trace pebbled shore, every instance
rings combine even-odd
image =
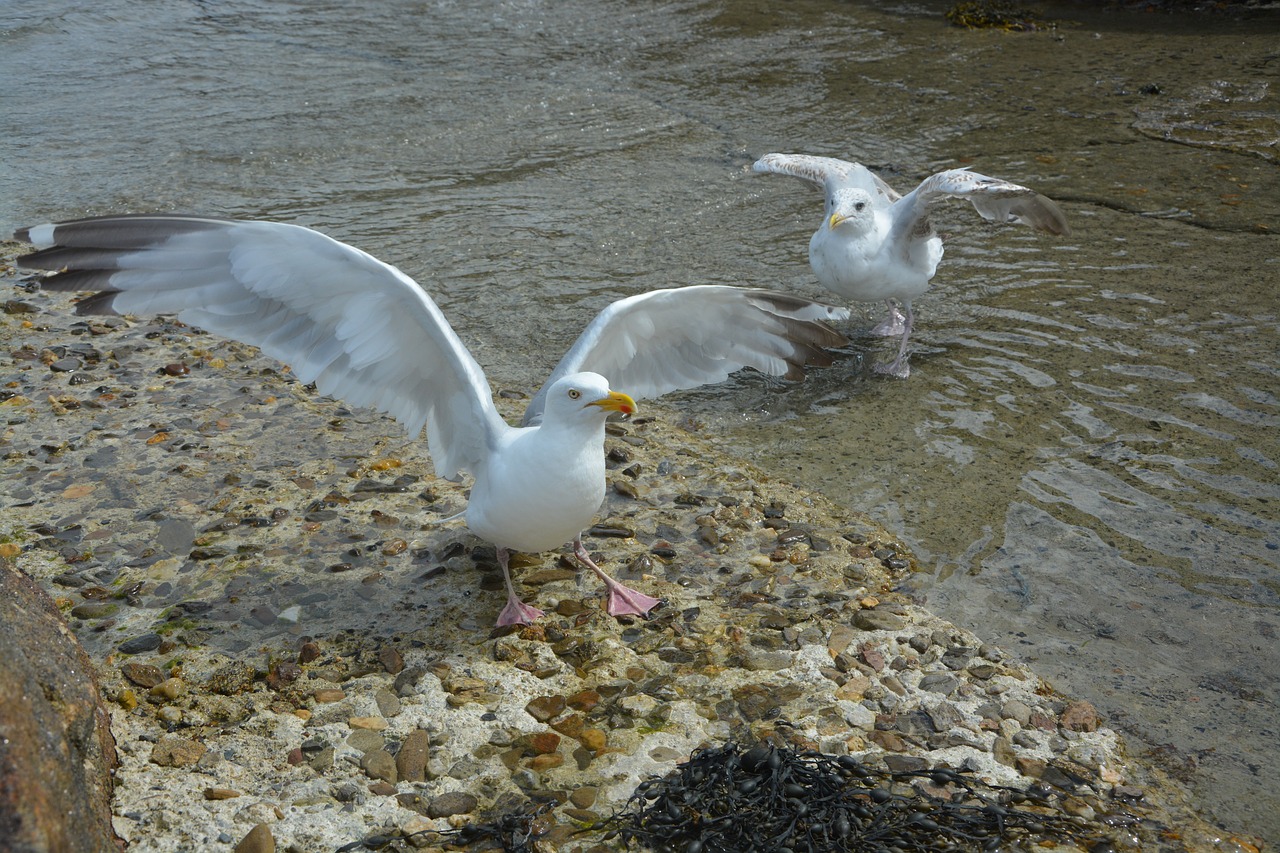
[[[610,429],[610,496],[586,542],[620,578],[667,601],[649,622],[615,620],[602,614],[597,587],[553,554],[528,559],[516,574],[531,601],[549,612],[539,625],[506,634],[490,630],[503,597],[493,549],[456,525],[434,525],[463,506],[466,485],[437,480],[420,443],[405,441],[392,421],[316,396],[270,358],[163,318],[76,318],[69,297],[25,288],[9,263],[19,246],[4,246],[0,360],[4,511],[0,554],[49,590],[97,666],[121,760],[113,805],[115,830],[136,850],[328,850],[382,835],[392,849],[434,848],[427,834],[512,810],[530,798],[551,800],[538,850],[616,849],[581,828],[621,807],[641,780],[669,772],[700,746],[765,739],[906,770],[949,766],[1005,786],[1044,785],[1056,810],[1096,823],[1120,850],[1251,850],[1254,843],[1202,824],[1175,783],[1134,761],[1089,705],[1060,695],[1019,661],[894,594],[912,555],[870,520],[760,473],[699,436],[696,423],[671,403],[642,404],[642,417]],[[499,404],[520,408],[522,394],[504,391]]]

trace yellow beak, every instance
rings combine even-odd
[[[847,219],[847,217],[839,213],[832,213],[829,219],[829,228],[833,229]]]
[[[634,414],[637,410],[636,404],[632,398],[624,393],[612,391],[606,396],[585,405],[596,406],[610,412],[618,412],[626,414]]]

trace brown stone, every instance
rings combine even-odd
[[[249,832],[234,848],[234,853],[274,853],[276,846],[274,838],[267,824],[257,824]]]
[[[589,711],[601,702],[601,697],[599,693],[594,690],[585,689],[573,694],[567,698],[567,703],[570,708],[579,711]]]
[[[164,674],[157,666],[130,661],[122,665],[120,669],[125,678],[135,685],[148,689],[155,687],[165,680]]]
[[[1099,726],[1099,716],[1094,706],[1087,701],[1080,700],[1070,703],[1060,716],[1060,723],[1064,729],[1077,732],[1094,732]]]
[[[332,703],[340,701],[344,699],[346,695],[344,690],[333,688],[322,688],[314,691],[313,696],[316,702],[321,703]]]
[[[225,800],[240,797],[241,793],[232,789],[211,787],[204,789],[203,794],[204,798],[208,800]]]
[[[153,747],[151,755],[151,762],[160,766],[187,767],[196,764],[206,751],[206,747],[202,744],[176,735],[163,735]]]
[[[536,697],[526,705],[525,710],[538,722],[546,723],[564,711],[567,704],[565,698],[559,695]]]
[[[889,752],[904,752],[909,748],[906,742],[901,736],[889,731],[875,730],[868,737],[869,740]]]
[[[594,805],[598,791],[596,787],[592,786],[582,786],[574,790],[570,793],[569,798],[573,805],[581,809],[589,809]]]
[[[581,714],[573,714],[551,724],[551,727],[561,734],[567,737],[578,738],[585,728],[585,720]]]
[[[378,658],[383,667],[389,674],[396,675],[404,669],[404,661],[402,655],[394,647],[388,646],[383,646],[378,653]]]
[[[561,739],[559,735],[553,732],[541,732],[530,736],[529,743],[530,748],[535,755],[542,755],[556,752],[559,746]]]
[[[583,746],[589,750],[598,751],[606,746],[607,742],[607,735],[602,729],[591,728],[583,731],[579,737],[579,739]]]
[[[426,768],[429,756],[429,736],[427,731],[422,729],[416,729],[405,738],[399,751],[396,756],[396,763],[399,779],[410,782],[426,782]]]
[[[0,838],[14,850],[119,850],[124,848],[111,825],[111,774],[116,765],[115,747],[90,660],[65,624],[55,604],[30,578],[0,561],[0,662],[0,732],[0,833]]]
[[[543,754],[534,756],[529,762],[529,767],[536,772],[540,772],[561,766],[564,762],[564,757],[556,752],[552,754]]]

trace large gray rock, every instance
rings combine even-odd
[[[111,826],[111,773],[116,765],[115,745],[90,662],[49,597],[29,578],[0,560],[0,836],[5,850],[39,853],[46,851],[118,851],[124,848]]]

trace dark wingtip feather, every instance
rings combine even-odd
[[[114,309],[112,304],[115,296],[121,291],[117,290],[106,290],[90,296],[78,302],[75,310],[77,315],[113,315],[118,313]]]

